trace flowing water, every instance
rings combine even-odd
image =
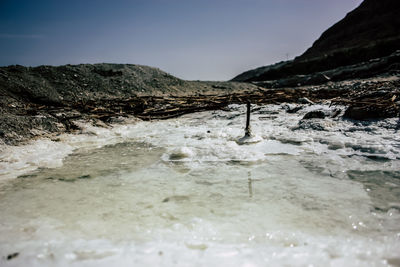
[[[106,128],[82,125],[85,129],[81,135],[61,135],[58,141],[40,140],[25,146],[3,148],[0,158],[0,266],[268,266],[400,266],[400,139],[396,129],[397,120],[389,120],[362,124],[336,119],[299,121],[305,113],[313,109],[330,109],[326,106],[305,107],[296,114],[288,114],[281,105],[256,107],[252,117],[252,130],[258,142],[239,145],[237,140],[243,136],[244,106],[230,106],[229,111],[202,112],[164,121],[138,122]]]

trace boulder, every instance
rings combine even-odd
[[[356,105],[352,105],[347,108],[343,116],[343,117],[347,119],[362,120],[369,120],[386,118],[395,117],[399,116],[399,106],[395,104],[389,105],[380,105],[379,103],[373,104],[360,106]]]

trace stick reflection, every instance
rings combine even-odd
[[[251,173],[252,172],[248,171],[248,185],[249,197],[252,198],[253,196],[253,186],[252,182]]]

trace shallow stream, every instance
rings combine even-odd
[[[239,145],[237,140],[243,136],[244,106],[230,106],[228,111],[202,112],[164,121],[138,122],[106,128],[82,125],[85,129],[81,135],[61,135],[57,141],[41,140],[19,147],[3,147],[0,158],[0,266],[272,266],[400,266],[400,137],[396,131],[397,119],[362,124],[335,118],[300,120],[307,112],[316,109],[334,112],[327,106],[306,106],[296,113],[287,113],[284,105],[253,107],[252,130],[259,142]]]

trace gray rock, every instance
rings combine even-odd
[[[323,119],[327,116],[326,113],[320,110],[315,110],[317,111],[311,111],[305,114],[303,118],[302,119],[302,120],[315,119]]]

